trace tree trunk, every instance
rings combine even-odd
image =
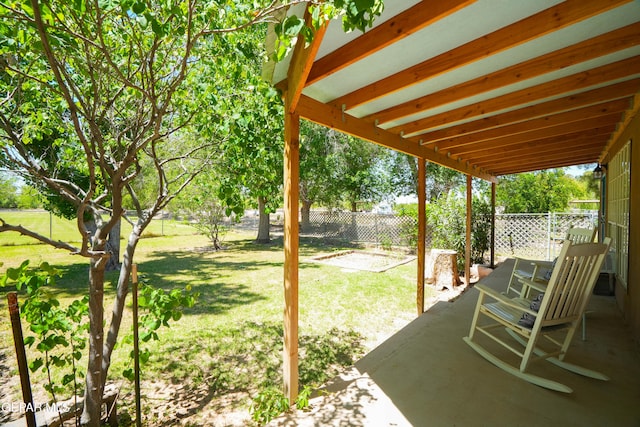
[[[356,201],[352,201],[351,204],[351,212],[357,212],[357,203]]]
[[[302,200],[301,217],[301,222],[300,226],[301,230],[306,231],[310,230],[310,210],[313,202],[305,199]]]
[[[121,219],[114,225],[109,234],[109,238],[107,244],[107,251],[110,255],[109,260],[106,266],[106,271],[116,271],[120,269],[120,248],[121,226]]]
[[[437,291],[445,289],[454,290],[455,288],[460,282],[457,266],[457,254],[454,250],[432,249],[426,269],[426,282],[435,285]]]
[[[100,418],[103,389],[103,375],[102,362],[104,310],[103,306],[104,286],[104,277],[105,269],[108,259],[108,255],[100,258],[92,258],[90,264],[89,318],[90,322],[89,345],[89,353],[85,384],[84,408],[81,418],[81,425],[96,427],[100,426]]]
[[[262,197],[258,197],[259,221],[258,235],[256,239],[256,243],[270,243],[270,218],[269,213],[266,212],[266,200]]]
[[[119,331],[121,324],[126,298],[129,288],[129,277],[132,267],[135,250],[144,226],[139,223],[133,226],[123,257],[123,262],[119,277],[116,295],[114,301],[109,329],[102,351],[102,368],[103,376],[102,383],[104,388],[106,381],[109,366],[110,368],[111,355],[117,341]]]

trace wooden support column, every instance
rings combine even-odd
[[[472,176],[467,174],[466,191],[466,233],[465,256],[465,283],[470,286],[471,255],[471,238],[472,216]]]
[[[299,161],[300,127],[299,101],[302,95],[302,90],[306,86],[309,73],[329,23],[327,21],[323,26],[315,31],[312,43],[307,43],[305,37],[299,37],[295,46],[287,75],[287,86],[283,94],[285,105],[284,189],[284,287],[285,299],[284,322],[284,347],[283,362],[284,394],[289,399],[289,403],[293,405],[298,395],[298,309],[299,215]],[[310,29],[312,17],[307,10],[305,22]]]
[[[284,321],[284,349],[283,360],[284,394],[289,399],[290,405],[294,403],[298,394],[298,283],[299,227],[298,211],[299,201],[299,137],[300,121],[298,113],[285,112],[284,180],[284,293],[285,298]]]
[[[490,255],[490,267],[495,269],[495,229],[496,207],[496,183],[491,181],[491,220]]]
[[[419,315],[424,314],[424,288],[425,282],[426,236],[426,210],[425,206],[426,202],[426,162],[424,158],[418,158],[418,183],[417,187],[418,199],[418,222],[417,255],[417,310]]]

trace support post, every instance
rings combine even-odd
[[[12,327],[14,341],[23,397],[23,401],[25,404],[25,415],[28,427],[36,427],[36,419],[28,368],[20,319],[18,301],[16,292],[9,292],[7,295],[8,305]]]
[[[492,181],[491,186],[491,220],[490,255],[490,267],[495,269],[495,239],[496,221],[495,223],[496,215],[496,183]]]
[[[425,206],[426,202],[426,162],[424,158],[418,158],[418,181],[417,185],[418,201],[418,225],[417,248],[417,310],[419,315],[424,314],[424,296],[425,274],[426,246],[426,210]]]
[[[286,112],[285,117],[284,177],[284,293],[285,298],[284,321],[284,352],[283,359],[284,394],[289,400],[290,404],[294,404],[298,394],[298,285],[299,225],[298,216],[299,194],[299,114]]]
[[[467,286],[471,285],[470,284],[471,258],[471,238],[472,216],[472,176],[467,174],[466,179],[466,233],[465,256],[465,281]]]

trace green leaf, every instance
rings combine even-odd
[[[123,371],[123,376],[130,381],[134,381],[135,377],[134,376],[134,372],[133,368],[128,368]]]
[[[30,363],[29,364],[29,368],[32,372],[36,372],[40,367],[44,365],[44,363],[42,359],[40,358],[36,358]]]
[[[139,1],[134,4],[133,5],[131,9],[135,14],[139,15],[143,13],[146,9],[146,5],[143,1]]]
[[[282,27],[283,34],[284,34],[290,37],[295,37],[300,31],[304,26],[304,21],[299,18],[299,17],[295,15],[290,15],[292,16],[287,17]]]
[[[147,349],[143,349],[145,350],[141,350],[139,354],[140,362],[143,363],[147,363],[151,355],[149,350]]]
[[[159,37],[161,38],[165,36],[165,32],[163,27],[154,17],[151,21],[152,29],[155,34]]]
[[[71,374],[67,374],[63,376],[62,381],[62,385],[66,385],[71,383],[75,381],[75,375]]]

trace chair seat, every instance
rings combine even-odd
[[[503,303],[497,302],[492,303],[483,304],[483,308],[494,314],[494,315],[507,322],[513,325],[518,325],[519,320],[523,314],[523,311],[516,308]],[[528,328],[522,327],[525,329],[530,329]]]
[[[530,331],[532,328],[519,323],[519,321],[524,312],[516,308],[499,302],[489,303],[483,305],[483,308],[497,316],[501,319],[522,330],[526,330]],[[556,330],[561,330],[570,326],[570,322],[560,324],[547,326],[542,326],[542,331],[549,332]],[[517,299],[511,300],[522,305],[523,308],[528,308],[530,301],[526,299]]]

